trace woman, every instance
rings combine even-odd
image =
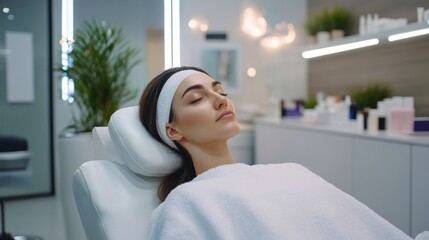
[[[181,155],[183,160],[182,166],[164,179],[159,188],[158,195],[161,201],[164,201],[168,194],[176,187],[181,184],[189,181],[209,169],[220,165],[234,163],[227,146],[227,140],[238,133],[239,129],[233,104],[228,98],[221,83],[212,79],[204,70],[194,67],[179,67],[167,70],[156,77],[149,83],[142,95],[139,106],[141,122],[153,137],[162,143],[173,149]],[[153,103],[157,103],[156,108]]]
[[[190,67],[181,67],[167,70],[150,82],[142,95],[140,103],[140,117],[143,124],[153,137],[179,153],[183,159],[182,167],[164,179],[159,188],[158,195],[162,202],[152,214],[148,231],[148,239],[316,239],[397,239],[410,240],[411,238],[352,197],[322,179],[302,166],[292,163],[248,166],[243,164],[234,164],[227,146],[227,140],[237,134],[239,130],[233,105],[226,95],[221,84],[213,79],[201,69]]]

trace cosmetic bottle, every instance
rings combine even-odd
[[[367,130],[368,128],[368,123],[369,109],[365,109],[362,111],[363,119],[363,130]]]
[[[359,34],[361,35],[365,35],[366,33],[366,29],[365,16],[363,15],[361,15],[359,19]]]
[[[318,105],[324,103],[325,97],[325,93],[320,91],[316,93],[316,100]]]
[[[390,116],[391,110],[392,100],[391,98],[387,98],[383,100],[385,109],[385,129],[386,131],[390,131]]]
[[[303,106],[302,101],[296,100],[295,103],[295,111],[296,115],[302,115],[302,110]]]
[[[370,33],[374,32],[372,31],[372,27],[373,23],[372,16],[371,14],[367,14],[366,21],[366,33]]]
[[[363,131],[365,130],[364,125],[364,117],[362,112],[358,112],[356,116],[357,126],[358,130]]]
[[[386,116],[385,103],[384,101],[380,101],[377,103],[378,119],[378,130],[380,130],[384,131],[386,128]]]
[[[402,120],[403,122],[402,115],[403,117],[402,110],[402,104],[403,98],[401,97],[393,97],[392,99],[390,111],[389,128],[389,132],[396,133],[400,133],[401,131],[401,126],[403,125]]]
[[[404,97],[403,100],[402,117],[402,121],[401,132],[404,133],[409,134],[413,132],[414,130],[414,121],[415,115],[414,102],[414,98],[412,97]]]
[[[358,106],[356,104],[352,103],[349,107],[349,120],[356,120],[357,118],[358,110]]]
[[[372,29],[371,29],[373,33],[377,33],[379,30],[379,18],[378,14],[374,14],[372,22]]]
[[[281,99],[280,104],[280,114],[281,118],[285,118],[286,116],[286,103],[284,99]]]
[[[345,100],[344,101],[346,106],[346,110],[348,113],[348,119],[351,120],[356,120],[358,111],[358,106],[356,104],[352,103],[352,98],[351,100],[350,96],[346,96]]]
[[[419,23],[423,23],[424,21],[424,8],[422,7],[417,7],[417,22]]]
[[[281,116],[281,112],[277,109],[279,109],[279,99],[278,99],[274,97],[269,97],[267,103],[266,107],[267,109],[267,114],[276,118],[280,118]]]
[[[368,114],[367,127],[369,133],[377,133],[378,131],[378,113],[377,109],[370,109]]]

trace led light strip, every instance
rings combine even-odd
[[[373,38],[375,39],[372,39],[361,41],[345,44],[329,47],[305,51],[302,53],[302,57],[307,59],[337,53],[356,49],[375,45],[379,44],[379,40],[377,38]]]
[[[423,29],[412,31],[407,32],[398,34],[390,35],[388,38],[389,41],[391,42],[395,41],[409,38],[423,35],[428,34],[429,34],[429,28],[424,28],[426,29]]]
[[[164,53],[165,51],[164,57],[165,69],[173,67],[180,66],[180,0],[164,0]]]
[[[171,32],[172,26],[172,20],[171,22],[172,15],[171,17],[172,7],[171,0],[164,0],[164,61],[165,69],[171,68],[172,64],[172,30]]]
[[[172,0],[172,67],[176,67],[180,66],[180,16],[180,0]]]
[[[74,12],[73,7],[73,0],[62,0],[62,22],[61,33],[62,37],[61,41],[61,49],[62,53],[61,57],[62,67],[66,69],[69,65],[68,53],[72,49],[70,44],[73,40],[74,36],[73,21],[73,16]],[[62,80],[61,88],[62,94],[62,99],[71,103],[74,101],[74,83],[72,79],[69,79],[66,75],[62,75]]]

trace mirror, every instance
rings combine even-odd
[[[3,0],[0,5],[0,131],[1,143],[0,162],[0,199],[8,200],[15,199],[49,195],[53,194],[53,150],[52,127],[52,104],[51,93],[52,89],[51,68],[51,2],[47,0],[36,1],[12,0]],[[13,145],[12,141],[5,136],[17,138],[27,143],[28,149],[10,148],[8,152],[6,145]],[[22,160],[16,164],[5,164],[7,160],[12,161],[18,159]],[[16,150],[20,151],[18,156]]]
[[[239,70],[238,62],[239,56],[238,49],[233,47],[207,47],[201,49],[200,54],[199,60],[201,68],[208,72],[212,77],[214,79],[221,82],[229,93],[236,93],[240,91]]]

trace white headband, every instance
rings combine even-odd
[[[194,70],[183,70],[173,74],[166,82],[162,89],[157,102],[157,109],[156,124],[158,133],[164,142],[176,150],[177,148],[173,142],[168,136],[166,130],[166,126],[169,122],[171,107],[173,98],[178,87],[183,80],[189,76],[195,74],[205,74],[201,72]]]

